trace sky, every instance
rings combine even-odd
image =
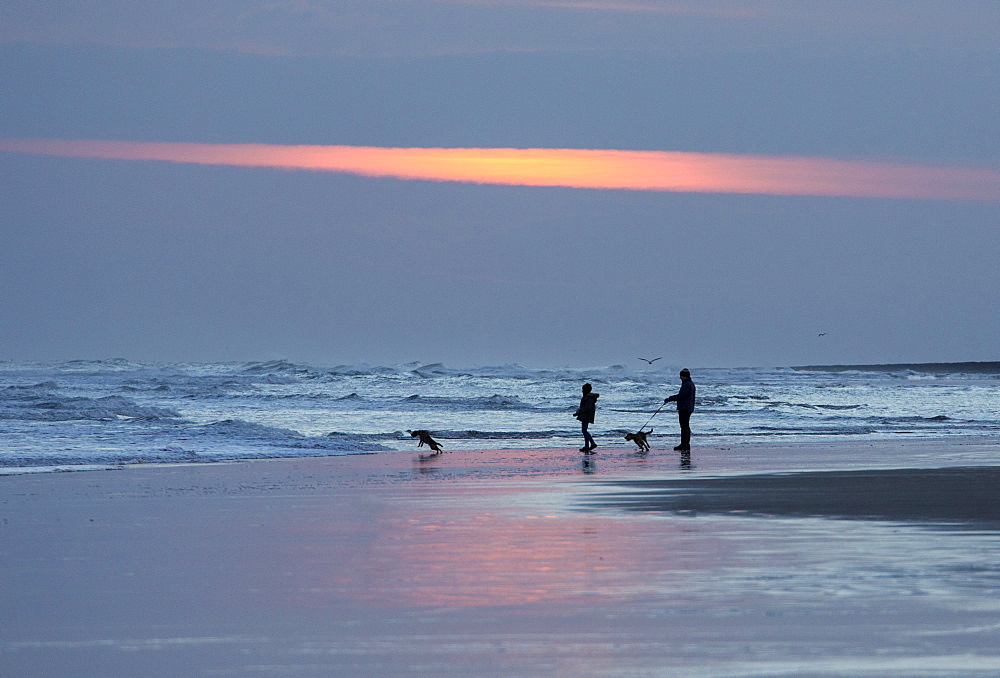
[[[318,364],[440,362],[450,365],[641,366],[640,356],[693,367],[1000,360],[1000,2],[984,1],[718,0],[131,0],[127,2],[4,0],[0,38],[0,360],[125,359],[154,361],[291,360]]]

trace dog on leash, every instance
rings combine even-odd
[[[428,431],[424,430],[415,430],[410,432],[411,437],[419,438],[419,442],[418,447],[422,447],[426,444],[434,454],[442,453],[443,447],[436,441],[432,438]]]
[[[635,442],[638,447],[640,452],[650,452],[650,447],[646,438],[648,434],[652,433],[652,429],[646,432],[640,431],[636,433],[628,433],[623,437],[627,440]]]

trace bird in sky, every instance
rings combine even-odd
[[[659,357],[652,359],[648,359],[640,357],[639,359],[644,361],[651,365],[654,362],[661,359],[663,357]]]
[[[819,337],[826,336],[827,333],[825,332],[817,334]]]

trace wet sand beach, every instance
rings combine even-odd
[[[470,675],[493,676],[996,676],[1000,670],[1000,535],[997,511],[999,468],[986,463],[996,447],[935,442],[695,449],[690,461],[661,449],[644,456],[625,449],[600,449],[592,461],[571,450],[489,450],[446,454],[424,461],[409,453],[175,466],[136,465],[123,470],[0,477],[0,674],[14,676],[303,676]]]
[[[743,514],[780,517],[819,517],[934,524],[975,529],[1000,529],[1000,467],[960,467],[956,468],[859,470],[749,475],[707,479],[641,480],[621,481],[627,491],[610,494],[595,501],[593,506],[620,507],[635,511],[666,511],[678,513]]]

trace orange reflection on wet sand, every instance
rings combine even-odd
[[[314,545],[307,553],[291,554],[289,569],[299,572],[299,584],[309,591],[309,604],[325,606],[344,598],[381,608],[518,606],[540,603],[572,604],[605,596],[616,599],[632,599],[654,593],[658,595],[692,575],[734,558],[731,545],[717,539],[696,539],[698,548],[692,549],[691,526],[682,521],[647,520],[571,512],[537,510],[547,500],[532,492],[510,488],[498,499],[489,497],[489,489],[469,486],[434,489],[423,487],[418,496],[406,493],[366,521],[375,537],[362,544],[353,539],[345,543],[327,530],[340,531],[343,524],[298,526],[310,532],[305,541]],[[510,508],[496,508],[505,498]]]
[[[384,147],[246,144],[216,144],[88,140],[0,139],[0,151],[66,157],[169,162],[334,172],[412,180],[444,181],[504,185],[652,191],[957,200],[1000,200],[1000,170],[968,167],[938,166],[828,158],[655,151],[572,149],[460,148],[390,148]]]

